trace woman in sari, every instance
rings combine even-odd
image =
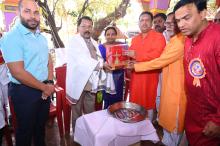
[[[124,70],[122,69],[112,70],[113,76],[113,78],[115,86],[116,94],[110,94],[103,91],[104,109],[109,108],[107,107],[115,103],[123,100],[123,93],[124,75]],[[117,35],[117,31],[115,27],[107,27],[104,33],[106,41],[104,44],[100,44],[99,47],[101,54],[105,61],[106,61],[106,46],[109,45],[113,45],[122,44],[121,42],[117,42],[116,39]]]

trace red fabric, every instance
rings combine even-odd
[[[68,134],[70,133],[70,128],[71,112],[71,105],[69,101],[67,100],[66,95],[66,65],[63,66],[55,68],[57,83],[58,86],[62,88],[63,88],[64,92],[64,94],[62,98],[62,105],[64,120],[65,133]]]
[[[130,90],[130,101],[138,104],[141,105],[147,109],[155,109],[156,102],[155,104],[155,102],[157,90],[158,78],[159,73],[156,69],[156,71],[152,71],[140,72],[139,73],[133,72],[131,73]],[[131,47],[128,49],[136,51],[135,52],[136,60],[138,62],[144,61],[148,61],[153,59],[159,57],[162,52],[164,48],[166,43],[164,38],[162,34],[157,32],[153,30],[150,30],[145,38],[142,37],[142,33],[132,39]]]
[[[220,0],[216,0],[216,4],[219,8],[220,4]]]
[[[57,83],[58,86],[64,89],[65,93],[66,91],[66,65],[63,66],[55,68],[56,75]]]
[[[199,36],[197,41],[193,43],[191,38],[187,38],[185,44],[184,65],[185,71],[187,99],[187,108],[185,120],[185,126],[187,137],[191,146],[218,146],[220,143],[220,138],[211,138],[203,135],[202,131],[208,121],[214,121],[219,127],[220,125],[220,66],[220,25],[214,24],[215,23],[210,23],[202,32]],[[193,78],[190,74],[188,68],[189,62],[195,58],[200,58],[204,65],[206,72],[204,79],[200,79],[201,87],[197,87],[193,85]]]
[[[109,65],[113,66],[113,67],[118,65],[123,66],[125,65],[126,58],[123,54],[124,50],[125,52],[126,46],[122,44],[123,45],[118,44],[116,45],[106,45],[106,59]]]
[[[3,64],[5,62],[3,58],[1,50],[0,51],[0,64]]]

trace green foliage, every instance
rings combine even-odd
[[[79,15],[82,10],[84,4],[86,0],[48,0],[47,2],[49,7],[52,13],[54,10],[54,16],[55,20],[59,27],[59,25],[62,18],[65,22],[65,19],[72,22],[73,25],[76,25],[77,20]],[[114,12],[115,8],[118,7],[122,0],[88,0],[88,4],[83,15],[86,15],[92,17],[93,20],[96,21],[101,18],[103,18],[109,14],[109,13]],[[69,16],[71,16],[71,21],[69,18]]]
[[[108,15],[106,14],[113,12],[118,5],[120,4],[121,0],[90,0],[88,3],[88,7],[86,9],[84,13],[84,15],[87,15],[93,18],[93,20],[99,20],[97,19],[102,18],[104,17]],[[69,10],[69,13],[67,13],[76,19],[77,19],[78,16],[82,9],[83,5],[85,1],[86,0],[75,0],[75,8],[74,6],[72,10]]]

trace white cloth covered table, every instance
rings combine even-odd
[[[82,116],[77,119],[75,129],[74,136],[74,140],[83,146],[127,146],[131,144],[133,144],[141,140],[150,140],[154,142],[158,142],[159,140],[155,129],[151,123],[148,119],[135,123],[124,123],[114,118],[106,112],[108,111],[106,110],[101,110],[103,111],[99,111],[88,114]]]

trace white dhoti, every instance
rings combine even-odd
[[[176,127],[174,131],[172,132],[170,132],[165,129],[163,129],[163,130],[164,135],[163,136],[162,143],[166,145],[167,146],[178,146],[180,143],[183,133],[179,133],[177,132],[178,126],[178,120],[179,112],[177,112],[176,117]]]
[[[162,141],[162,143],[166,145],[167,146],[178,146],[180,142],[182,136],[183,135],[176,132],[171,132],[173,133],[166,131],[168,130],[163,129],[163,133],[164,133]]]

